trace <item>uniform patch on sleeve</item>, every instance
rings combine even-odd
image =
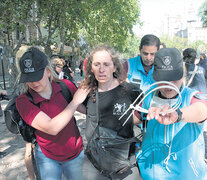
[[[204,100],[207,101],[207,94],[205,93],[206,94],[202,93],[197,93],[193,96],[196,98],[200,100]]]

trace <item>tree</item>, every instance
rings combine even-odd
[[[142,38],[135,36],[137,35],[132,35],[134,36],[130,36],[128,41],[127,42],[129,43],[126,43],[126,47],[127,47],[123,53],[124,57],[124,58],[128,58],[126,59],[137,56],[140,52],[139,51],[139,47],[141,39]]]
[[[8,62],[10,62],[8,67],[10,75],[10,80],[9,78],[10,87],[15,81],[18,73],[16,65],[16,53],[19,49],[25,37],[26,24],[27,24],[25,20],[29,18],[30,14],[29,12],[30,12],[32,2],[28,1],[20,0],[5,0],[0,3],[0,34],[1,40],[0,44],[4,47],[4,59]],[[13,37],[14,33],[15,31],[16,38]],[[11,60],[12,59],[14,61],[9,61],[9,59]]]
[[[132,29],[135,24],[139,23],[139,15],[140,11],[138,1],[134,0],[121,0],[105,1],[93,0],[87,2],[87,8],[90,12],[88,15],[87,23],[83,24],[85,30],[85,34],[90,45],[93,46],[93,45],[102,42],[102,43],[109,42],[112,46],[117,47],[119,51],[124,52],[127,47],[126,45],[129,37],[133,35]]]
[[[201,18],[202,24],[203,22],[203,27],[207,27],[207,1],[205,1],[199,9],[199,14]]]
[[[27,43],[29,45],[39,45],[44,47],[46,54],[50,55],[52,54],[51,45],[56,44],[60,44],[60,54],[63,54],[64,45],[68,45],[72,47],[74,55],[75,53],[75,49],[83,49],[80,45],[84,45],[84,50],[87,44],[91,47],[95,44],[100,43],[108,43],[117,48],[121,52],[127,52],[127,50],[131,48],[129,42],[133,37],[133,33],[132,29],[135,24],[139,23],[139,14],[140,12],[138,0],[115,0],[111,1],[89,0],[72,0],[68,1],[62,0],[33,0],[29,1],[21,0],[4,0],[0,5],[0,35],[3,40],[0,44],[4,44],[7,53],[6,57],[11,57],[15,59],[16,52],[23,43]],[[14,79],[17,75],[16,62],[10,64],[10,68]],[[25,39],[26,32],[29,32],[29,39]],[[15,31],[17,38],[13,38]],[[83,51],[85,55],[87,53]]]

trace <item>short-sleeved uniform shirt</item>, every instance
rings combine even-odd
[[[83,143],[77,126],[75,122],[75,118],[73,116],[69,123],[55,136],[47,134],[36,129],[36,136],[37,142],[45,156],[52,159],[60,161],[65,161],[70,160],[74,158],[82,151],[83,147]],[[45,113],[51,118],[53,118],[65,109],[68,104],[61,92],[61,89],[57,82],[52,82],[52,93],[50,99],[46,99],[42,97],[37,93],[30,88],[29,91],[33,98],[35,104],[39,104],[39,107],[30,102],[28,98],[24,93],[17,98],[16,103],[17,108],[22,118],[27,124],[31,125],[33,120],[37,114],[41,111]],[[72,94],[77,90],[76,86],[71,82],[67,80],[62,80],[69,88]]]

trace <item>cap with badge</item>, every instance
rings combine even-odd
[[[29,48],[28,51],[25,52],[20,59],[19,64],[20,69],[21,73],[20,78],[20,83],[29,82],[33,82],[41,80],[43,76],[44,72],[45,69],[48,64],[48,59],[46,55],[41,51],[37,48],[33,47],[31,48]]]
[[[162,49],[156,52],[154,62],[154,69],[153,76],[156,82],[157,81],[175,81],[180,80],[183,76],[183,60],[181,56],[181,54],[178,49],[174,48],[162,48]]]

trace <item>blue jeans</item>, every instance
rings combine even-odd
[[[45,156],[42,152],[38,144],[37,143],[35,150],[35,157],[38,170],[41,180],[61,180],[62,178],[62,174],[64,174],[65,179],[70,180],[75,180],[75,179],[79,180],[83,180],[82,170],[82,166],[84,157],[84,151],[80,151],[82,152],[75,158],[71,160],[67,161],[59,161],[51,159]]]

